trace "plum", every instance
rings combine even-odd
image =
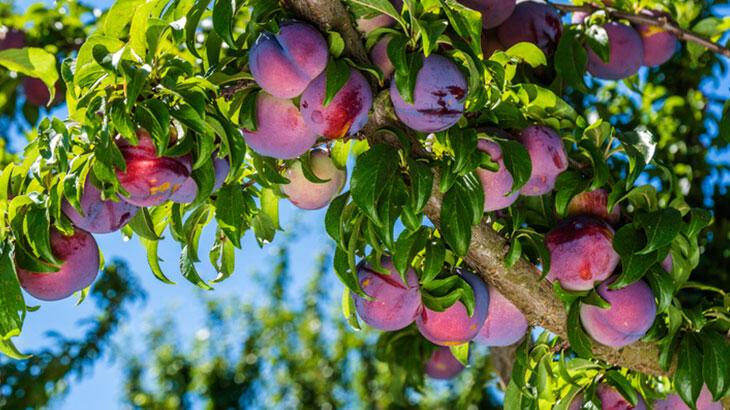
[[[658,27],[649,25],[637,25],[636,27],[641,37],[643,44],[643,65],[651,67],[658,66],[664,64],[674,55],[679,43],[675,35]],[[666,14],[651,10],[642,10],[640,13],[652,17],[659,17],[663,16],[668,17]]]
[[[666,272],[671,273],[673,270],[673,258],[671,253],[669,253],[665,258],[660,264],[660,265]]]
[[[518,342],[527,333],[528,323],[525,317],[519,309],[494,288],[490,287],[488,290],[489,294],[489,301],[487,317],[481,329],[474,340],[487,346],[509,346]]]
[[[326,84],[326,73],[322,74],[311,82],[302,95],[300,107],[304,121],[313,132],[329,139],[337,139],[353,135],[362,129],[367,121],[369,111],[372,105],[373,99],[372,91],[369,84],[365,78],[359,71],[351,69],[349,79],[337,93],[327,106],[323,106]]]
[[[601,383],[596,388],[596,394],[601,401],[601,409],[630,410],[646,410],[646,405],[642,397],[640,395],[636,406],[632,406],[617,390],[607,384]],[[569,406],[569,410],[580,410],[583,404],[583,396],[579,395]]]
[[[568,160],[564,145],[560,137],[553,129],[543,126],[530,126],[522,131],[518,137],[529,153],[532,165],[532,170],[531,175],[528,181],[522,188],[520,194],[527,196],[540,196],[548,193],[553,190],[557,177],[568,168]]]
[[[615,206],[609,214],[608,209],[608,192],[604,189],[595,189],[597,190],[580,193],[570,200],[567,210],[568,215],[574,216],[581,215],[597,217],[613,224],[617,223],[620,219],[621,213],[619,206]]]
[[[191,165],[189,156],[183,157],[161,157],[157,155],[155,146],[148,132],[142,128],[137,131],[138,145],[132,145],[125,138],[117,137],[117,143],[126,163],[126,170],[117,170],[116,174],[122,188],[128,193],[128,197],[122,197],[125,201],[137,206],[154,206],[162,204],[170,198],[190,176]]]
[[[30,104],[36,106],[44,106],[48,105],[51,97],[47,85],[42,80],[31,77],[23,77],[22,82],[26,100]],[[56,82],[54,87],[55,89],[54,99],[51,105],[55,105],[63,101],[63,90],[59,82]]]
[[[545,241],[551,257],[551,264],[547,279],[551,282],[558,280],[563,288],[570,290],[580,291],[592,289],[596,282],[604,281],[613,273],[619,262],[619,256],[613,248],[612,244],[614,232],[610,225],[600,220],[589,217],[579,216],[564,221],[547,233]]]
[[[371,266],[363,261],[358,266],[358,278],[361,288],[371,299],[370,301],[354,293],[352,294],[358,316],[370,326],[383,331],[394,331],[404,328],[413,323],[421,308],[421,301],[418,278],[412,269],[407,272],[407,285],[403,280],[393,265],[390,258],[383,258],[380,265],[390,272],[386,274],[382,274],[373,270]]]
[[[478,144],[478,149],[489,154],[492,160],[499,165],[499,169],[495,172],[480,168],[476,171],[482,185],[485,199],[484,206],[484,212],[490,212],[500,210],[509,207],[516,201],[519,196],[519,192],[515,192],[509,195],[514,183],[513,177],[505,167],[501,147],[497,143],[485,140],[480,140]]]
[[[289,100],[278,98],[265,93],[260,93],[257,98],[256,105],[257,129],[253,131],[245,130],[243,132],[246,142],[250,148],[259,154],[279,159],[293,159],[307,152],[315,143],[318,135],[306,124],[302,115],[295,105]]]
[[[262,33],[251,48],[249,52],[249,67],[254,80],[268,93],[278,98],[289,99],[299,96],[313,79],[323,73],[326,67],[329,55],[327,42],[319,31],[306,23],[298,22],[292,22],[281,26],[279,33],[275,35],[269,32]]]
[[[19,30],[13,29],[9,29],[4,27],[0,29],[0,51],[10,49],[22,48],[26,46],[26,37],[24,32]]]
[[[654,410],[691,410],[683,401],[679,395],[675,394],[670,394],[663,400],[656,401],[653,406]],[[706,385],[703,385],[701,392],[696,403],[695,402],[697,410],[722,410],[722,403],[718,401],[713,401],[711,394]]]
[[[497,51],[504,51],[505,49],[504,45],[500,41],[497,35],[496,30],[483,30],[481,36],[483,56],[486,60],[490,57]]]
[[[121,200],[106,200],[102,199],[101,193],[96,186],[95,187],[88,177],[85,182],[82,195],[80,199],[81,208],[83,215],[76,210],[67,200],[63,200],[62,209],[63,213],[68,217],[75,226],[91,233],[107,233],[116,231],[122,228],[138,211],[138,207]]]
[[[429,378],[440,380],[448,380],[454,378],[464,370],[465,366],[455,358],[448,347],[439,346],[434,350],[425,366],[425,372]]]
[[[377,29],[391,26],[395,24],[395,20],[391,17],[385,14],[381,14],[374,17],[368,18],[358,18],[356,22],[357,29],[363,34],[367,34]],[[403,6],[402,0],[389,0],[398,12],[401,10]]]
[[[641,37],[635,29],[629,26],[615,22],[610,22],[603,26],[608,35],[610,50],[609,62],[605,62],[588,46],[586,46],[588,53],[588,61],[587,68],[589,73],[595,77],[608,80],[620,80],[636,74],[643,63],[644,57],[643,45]]]
[[[405,102],[399,92],[395,81],[391,82],[390,95],[397,117],[407,126],[417,131],[431,133],[445,130],[456,124],[462,116],[467,92],[467,83],[463,74],[455,64],[445,57],[436,54],[432,54],[424,59],[422,67],[417,75],[413,96],[413,104]]]
[[[585,21],[590,15],[589,13],[585,12],[577,11],[579,12],[573,12],[571,16],[571,23],[574,24],[581,24],[585,22]]]
[[[61,263],[58,272],[32,272],[21,268],[17,269],[18,278],[23,289],[37,299],[47,301],[55,301],[69,297],[75,292],[84,289],[92,284],[98,274],[100,259],[97,243],[91,234],[76,227],[74,234],[70,236],[65,236],[53,227],[50,232],[50,243],[53,254]]]
[[[192,203],[198,195],[198,187],[197,183],[191,175],[170,198],[171,201],[178,203],[185,204]],[[214,153],[214,157],[213,161],[215,177],[214,186],[212,192],[218,191],[223,184],[228,174],[230,167],[228,160],[223,158],[216,157]]]
[[[346,179],[346,171],[338,168],[325,150],[316,150],[312,152],[310,165],[312,171],[318,178],[328,181],[323,183],[317,183],[309,181],[304,175],[301,162],[297,161],[292,164],[285,173],[290,182],[281,186],[282,192],[287,195],[292,204],[304,210],[313,210],[320,209],[328,205],[331,201],[343,189]]]
[[[378,41],[371,51],[370,54],[372,62],[378,67],[383,74],[386,80],[390,78],[394,71],[394,67],[387,53],[387,49],[391,39],[391,36],[385,36]]]
[[[483,25],[482,26],[483,29],[491,29],[497,27],[503,23],[508,19],[515,9],[516,4],[516,0],[459,0],[459,2],[472,9],[478,11],[482,14]]]
[[[498,38],[505,47],[508,48],[520,42],[529,42],[534,44],[542,50],[548,56],[553,54],[557,47],[562,31],[562,25],[560,17],[554,8],[549,5],[532,1],[525,1],[516,5],[514,11],[511,15],[497,30]]]
[[[463,344],[468,342],[476,337],[485,321],[488,313],[489,297],[487,287],[481,279],[474,274],[461,270],[459,274],[474,290],[475,306],[471,318],[460,300],[442,312],[432,310],[424,306],[420,314],[416,319],[417,326],[421,334],[428,340],[437,345],[444,346],[451,346]]]
[[[654,296],[649,286],[641,280],[620,289],[612,290],[607,287],[618,278],[614,276],[601,284],[598,288],[598,294],[612,305],[608,309],[586,304],[582,304],[580,308],[580,318],[586,333],[598,342],[604,345],[619,348],[635,342],[645,335],[654,322],[657,307]]]

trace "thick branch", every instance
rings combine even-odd
[[[540,326],[566,339],[566,316],[564,308],[546,281],[539,281],[540,273],[531,263],[523,259],[511,268],[505,268],[504,260],[508,247],[507,240],[490,228],[486,221],[472,228],[472,244],[466,259],[488,284],[495,287],[518,307],[526,316],[531,324]],[[285,2],[303,18],[313,22],[322,28],[329,29],[334,28],[343,35],[353,56],[363,54],[366,62],[368,58],[358,37],[357,44],[351,44],[352,33],[357,34],[353,28],[349,16],[339,0],[285,0]],[[637,343],[620,350],[596,345],[593,352],[596,357],[606,362],[649,374],[660,375],[666,374],[657,364],[659,352],[655,344]],[[373,132],[381,127],[394,124],[392,110],[387,94],[381,93],[376,101],[364,131],[370,141],[397,145],[398,141]],[[438,190],[437,181],[425,211],[426,216],[438,227],[440,223],[440,215],[443,196]],[[412,153],[418,155],[417,151],[423,152],[421,148],[413,146]]]
[[[624,19],[636,24],[648,25],[660,28],[675,35],[679,39],[684,41],[698,44],[713,52],[730,58],[730,48],[725,47],[693,32],[683,29],[668,17],[663,15],[657,16],[630,13],[609,7],[601,7],[597,5],[589,4],[578,6],[548,2],[552,7],[565,12],[578,12],[593,13],[600,10],[604,10],[608,15],[618,19]]]

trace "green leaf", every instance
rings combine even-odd
[[[238,48],[233,37],[233,24],[235,20],[233,17],[236,7],[236,0],[218,0],[214,2],[212,15],[213,27],[214,30],[231,48],[236,49]]]
[[[24,360],[29,358],[32,356],[23,353],[19,351],[12,341],[13,340],[7,339],[0,339],[0,352],[1,352],[10,358],[17,360]]]
[[[499,143],[501,147],[503,155],[503,159],[505,167],[509,172],[514,180],[511,192],[508,195],[518,191],[528,182],[532,171],[532,162],[528,152],[524,146],[518,142],[509,140],[500,140]]]
[[[343,315],[346,319],[353,330],[359,331],[361,328],[357,316],[356,312],[356,308],[351,292],[348,288],[344,288],[342,296],[342,311]]]
[[[522,255],[522,245],[519,238],[513,238],[510,244],[509,251],[505,257],[504,264],[506,268],[510,268],[514,266],[520,259]]]
[[[670,245],[674,239],[679,233],[682,222],[682,218],[680,212],[673,208],[668,208],[662,210],[649,213],[640,214],[636,215],[634,222],[636,225],[642,227],[645,233],[647,240],[646,247],[637,253],[640,255],[646,255],[656,250]]]
[[[339,247],[345,248],[345,244],[341,241],[342,231],[341,220],[345,206],[347,205],[350,195],[348,191],[335,198],[330,204],[325,216],[325,228],[330,237],[336,242]]]
[[[615,370],[611,370],[605,373],[607,382],[618,390],[621,394],[632,406],[636,406],[638,402],[639,398],[637,391],[633,387],[630,382],[624,375],[619,372]]]
[[[446,242],[458,256],[465,256],[468,250],[471,240],[471,228],[475,219],[472,199],[472,195],[469,191],[469,187],[462,182],[462,178],[458,180],[444,196],[440,215],[441,225],[441,231]]]
[[[338,60],[334,59],[328,64],[326,70],[326,82],[325,95],[322,106],[327,107],[332,100],[336,95],[348,81],[352,73],[352,69],[350,67],[344,60]]]
[[[592,25],[586,29],[585,33],[588,45],[601,59],[604,63],[608,63],[610,58],[610,49],[611,45],[609,41],[608,33],[604,27],[597,25]]]
[[[193,254],[189,245],[184,245],[181,251],[180,258],[180,269],[181,273],[187,280],[204,290],[213,290],[213,288],[204,281],[199,275],[194,264],[196,259]]]
[[[713,331],[703,331],[700,338],[702,343],[703,359],[702,365],[704,381],[712,395],[714,400],[719,401],[730,387],[730,364],[728,360],[730,349],[728,342],[723,336]]]
[[[450,346],[450,350],[453,356],[464,366],[468,366],[469,362],[469,343],[463,343],[463,344],[452,346]]]
[[[576,300],[570,307],[568,313],[567,330],[569,343],[578,356],[585,358],[592,358],[592,349],[590,337],[585,332],[582,326],[579,313],[580,307],[580,301]]]
[[[133,232],[141,237],[152,241],[156,241],[162,239],[155,230],[155,226],[151,214],[147,208],[143,208],[129,221],[128,225],[132,228]]]
[[[410,189],[409,204],[412,210],[416,213],[422,212],[430,198],[433,186],[434,175],[432,170],[427,164],[409,158],[408,160],[410,180]]]
[[[471,51],[477,56],[482,55],[481,44],[482,20],[481,13],[471,9],[463,5],[459,2],[455,0],[442,0],[442,10],[445,12],[452,29],[462,38],[468,41]]]
[[[395,245],[392,261],[395,268],[400,273],[404,283],[408,283],[407,278],[407,273],[414,258],[426,245],[429,234],[428,230],[424,226],[422,228],[412,233],[406,230],[401,233]]]
[[[555,55],[555,67],[557,72],[565,81],[570,86],[581,92],[588,92],[584,82],[584,76],[587,64],[587,53],[584,47],[577,38],[577,30],[569,25],[560,38]]]
[[[534,68],[545,65],[547,65],[547,59],[543,51],[534,44],[529,42],[519,42],[505,51],[508,55],[528,64]]]
[[[54,101],[55,93],[55,85],[59,79],[59,75],[56,66],[56,61],[55,56],[40,48],[22,48],[20,49],[8,49],[0,51],[0,65],[10,70],[32,77],[42,80],[48,88],[50,94],[49,103]]]
[[[16,273],[16,268],[11,255],[11,248],[9,244],[4,243],[0,252],[0,340],[7,340],[11,337],[19,335],[22,329],[23,321],[26,311],[26,307]]]
[[[696,402],[699,396],[703,383],[703,376],[702,371],[703,357],[691,334],[686,334],[680,342],[679,347],[677,368],[674,375],[674,387],[678,394],[689,407],[696,410]]]
[[[649,255],[640,255],[636,253],[644,247],[645,241],[642,232],[638,230],[629,224],[624,226],[617,231],[613,240],[613,247],[619,255],[621,260],[622,271],[618,278],[610,286],[611,289],[618,289],[629,285],[641,279],[644,275],[652,266],[656,264],[657,258],[656,252]]]
[[[159,258],[158,253],[158,249],[159,241],[140,238],[140,242],[145,249],[147,254],[147,258],[148,264],[154,276],[159,280],[164,283],[174,285],[175,283],[168,278],[163,272],[161,268],[159,263],[161,259]]]
[[[350,183],[352,199],[365,214],[377,224],[381,223],[377,207],[380,198],[387,187],[392,183],[391,180],[395,176],[398,169],[400,159],[396,150],[388,145],[380,144],[374,146],[369,150],[358,157]]]
[[[425,256],[423,272],[421,279],[421,284],[427,287],[429,283],[436,278],[438,274],[442,272],[445,260],[446,252],[443,242],[437,239],[432,239],[427,242],[425,250]]]

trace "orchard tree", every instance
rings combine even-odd
[[[57,73],[53,51],[11,42],[0,53],[0,65],[45,82],[52,102],[59,71],[69,114],[67,119],[44,118],[22,155],[1,173],[3,295],[0,307],[3,352],[22,360],[11,339],[20,332],[27,309],[21,289],[41,300],[59,300],[88,287],[96,277],[101,257],[92,234],[120,230],[125,237],[137,237],[146,249],[151,272],[162,281],[172,283],[160,265],[156,249],[164,234],[181,243],[179,271],[191,283],[208,290],[234,273],[234,252],[249,229],[262,247],[275,240],[281,199],[307,210],[329,207],[323,224],[335,243],[334,270],[345,287],[341,309],[354,330],[364,325],[381,330],[382,360],[391,368],[394,390],[423,381],[423,373],[444,379],[469,362],[470,343],[513,347],[505,399],[506,408],[719,407],[730,390],[727,248],[730,232],[725,203],[726,146],[730,138],[727,93],[710,93],[707,79],[726,78],[730,50],[718,43],[730,20],[713,14],[728,8],[724,1],[596,1],[570,5],[536,1],[374,0],[257,0],[241,1],[129,0],[116,2],[95,25],[76,54],[64,59]],[[199,275],[201,229],[215,222],[215,241],[207,255],[219,276],[209,281]],[[530,325],[544,330],[538,338],[528,337]],[[7,34],[21,31],[10,23]]]

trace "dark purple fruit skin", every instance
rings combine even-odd
[[[387,49],[391,39],[391,36],[385,36],[378,41],[371,51],[370,54],[372,62],[379,68],[386,80],[391,77],[395,69],[387,53]]]
[[[520,191],[523,196],[540,196],[551,192],[554,188],[557,177],[568,168],[568,158],[561,138],[553,129],[543,126],[531,126],[523,129],[518,138],[529,153],[532,165],[532,170],[530,178]]]
[[[597,189],[597,190],[579,193],[569,203],[567,213],[571,216],[576,216],[580,215],[597,217],[609,223],[614,224],[618,222],[621,216],[620,208],[616,205],[609,214],[608,209],[608,192],[604,189]]]
[[[566,289],[580,291],[592,289],[596,283],[601,282],[609,278],[619,263],[619,256],[613,248],[612,244],[614,232],[610,225],[600,220],[589,217],[579,216],[564,221],[547,233],[545,241],[551,257],[550,271],[547,276],[548,281],[559,281],[562,287]]]
[[[586,333],[598,342],[604,345],[619,348],[634,343],[643,337],[653,324],[656,314],[657,307],[651,288],[642,280],[620,289],[610,291],[609,286],[618,277],[614,277],[601,284],[598,288],[598,292],[601,297],[611,304],[610,308],[604,309],[593,305],[582,304],[580,308],[580,318]]]
[[[289,99],[299,96],[311,81],[322,73],[325,69],[329,55],[327,43],[321,33],[310,25],[300,22],[292,22],[281,26],[279,33],[275,34],[263,32],[249,51],[249,66],[254,80],[268,93],[278,98]]]
[[[366,263],[358,264],[358,279],[363,292],[373,299],[368,300],[354,293],[352,295],[358,315],[368,325],[383,331],[395,331],[406,327],[412,323],[422,308],[418,278],[413,270],[409,270],[406,285],[388,257],[381,262],[382,267],[388,270],[389,274],[385,275],[375,271]]]
[[[504,46],[508,48],[520,42],[529,42],[534,44],[540,48],[547,56],[552,55],[556,49],[562,33],[562,23],[559,15],[554,8],[546,4],[532,1],[527,1],[517,4],[513,13],[503,24],[499,26],[497,33],[499,39]]]
[[[670,394],[663,400],[656,401],[653,405],[654,410],[690,410],[690,408],[686,405],[678,394]],[[713,401],[711,394],[706,385],[703,385],[699,396],[695,404],[697,409],[698,410],[722,410],[722,403],[719,401]]]
[[[76,210],[68,201],[64,200],[62,207],[62,211],[71,221],[75,226],[91,233],[108,233],[117,231],[127,224],[137,212],[139,208],[120,199],[116,200],[102,200],[101,193],[87,178],[82,195],[79,201],[83,212],[83,215]]]
[[[678,48],[679,42],[677,38],[671,33],[654,26],[642,25],[638,25],[636,28],[642,39],[644,56],[643,65],[651,67],[659,66],[669,61]],[[667,14],[651,10],[642,10],[641,13],[651,17],[659,17]]]
[[[77,228],[72,236],[65,236],[52,227],[50,234],[52,254],[62,263],[57,272],[45,272],[41,273],[33,272],[21,268],[17,269],[18,278],[23,289],[38,300],[53,301],[64,299],[70,296],[75,292],[84,289],[92,284],[98,273],[100,261],[98,246],[92,235],[85,231]]]
[[[602,409],[609,410],[646,410],[646,404],[640,395],[636,406],[632,406],[617,390],[601,382],[596,389],[596,394],[601,401]],[[580,410],[583,404],[583,396],[581,393],[570,405],[568,410]]]
[[[417,75],[415,87],[413,104],[405,102],[397,88],[396,81],[391,82],[390,95],[397,117],[407,126],[417,131],[431,133],[445,130],[456,124],[462,116],[464,111],[464,105],[467,93],[467,83],[465,77],[455,64],[443,56],[433,54],[424,59],[423,65]]]
[[[640,35],[634,28],[617,22],[611,22],[603,26],[607,33],[609,38],[610,50],[610,57],[608,62],[604,62],[591,48],[587,46],[588,56],[588,63],[587,68],[589,73],[595,77],[607,80],[620,80],[636,74],[643,63],[644,59],[644,46]]]
[[[440,346],[454,346],[469,342],[477,336],[488,315],[489,295],[487,287],[481,279],[472,273],[461,271],[460,275],[472,288],[474,292],[475,304],[473,315],[469,316],[465,306],[459,301],[442,312],[433,311],[424,306],[416,321],[417,326],[421,334],[429,341]]]
[[[427,376],[433,379],[440,380],[447,380],[452,379],[462,372],[465,369],[464,365],[455,358],[448,347],[440,346],[434,350],[425,367],[425,371]]]
[[[14,29],[10,29],[6,31],[0,31],[0,51],[10,49],[23,48],[26,44],[26,37],[24,32]]]
[[[495,28],[499,26],[507,20],[514,11],[516,4],[516,0],[459,0],[459,2],[474,10],[479,11],[482,15],[483,24],[482,26],[483,30]]]
[[[360,131],[367,122],[369,112],[373,102],[372,91],[369,84],[365,78],[359,71],[352,69],[349,79],[337,93],[327,106],[323,105],[326,88],[326,73],[322,74],[312,81],[303,93],[300,103],[300,108],[305,124],[315,133],[331,140],[353,135]]]
[[[23,77],[22,82],[26,100],[29,104],[40,107],[48,105],[51,97],[47,86],[42,80],[30,77]],[[64,97],[63,90],[59,81],[55,85],[55,90],[54,99],[51,105],[56,105],[63,101]]]

